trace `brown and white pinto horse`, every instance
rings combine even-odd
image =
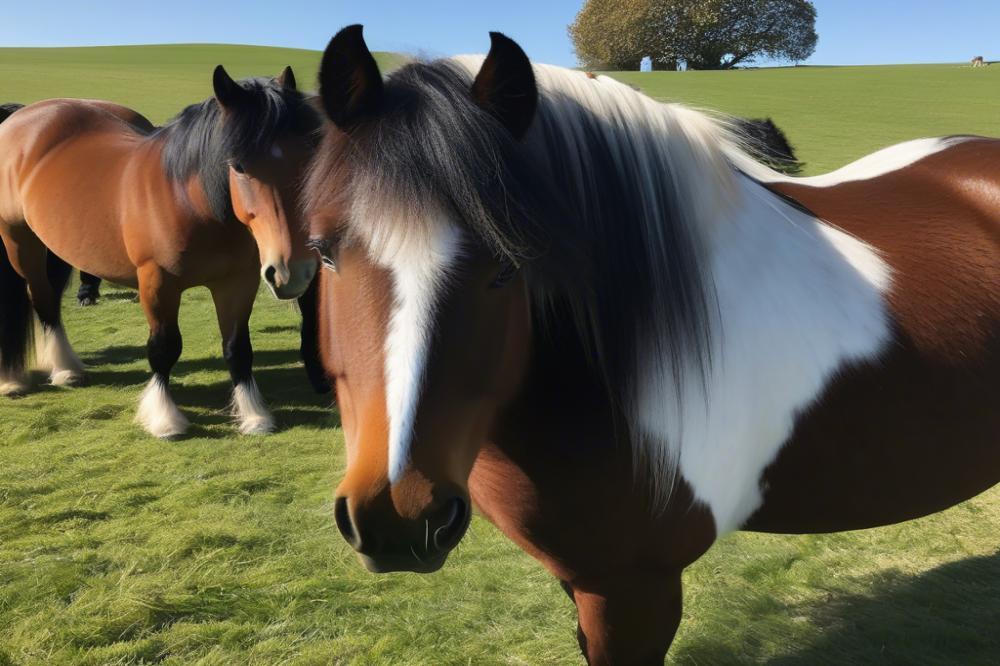
[[[223,350],[234,386],[234,411],[242,433],[267,433],[274,427],[252,375],[252,354],[248,323],[261,275],[278,298],[298,298],[309,288],[318,264],[307,248],[296,202],[300,178],[314,150],[320,117],[296,87],[290,67],[273,79],[247,79],[236,83],[220,65],[214,72],[215,97],[191,106],[157,131],[136,121],[136,112],[107,102],[61,99],[40,102],[21,109],[0,126],[0,234],[10,262],[2,270],[6,289],[27,289],[44,332],[43,353],[52,367],[52,384],[73,384],[82,377],[83,367],[70,346],[61,324],[58,294],[45,273],[48,250],[83,270],[117,283],[137,287],[150,329],[148,356],[154,375],[141,398],[137,420],[157,438],[183,435],[189,424],[168,393],[169,375],[182,350],[177,314],[184,289],[204,285],[211,289],[223,338]],[[26,335],[20,334],[16,346],[2,349],[0,394],[25,391]],[[31,318],[13,298],[10,311],[0,312],[8,328],[29,326]]]
[[[591,664],[661,664],[681,618],[681,572],[726,532],[740,529],[795,533],[858,529],[902,521],[944,509],[1000,482],[1000,141],[968,137],[916,141],[885,150],[825,177],[792,179],[753,162],[719,123],[682,106],[658,104],[609,78],[530,63],[517,44],[496,33],[488,57],[411,63],[382,79],[356,25],[334,36],[321,62],[321,95],[330,123],[305,189],[313,246],[323,255],[320,326],[324,362],[337,387],[349,463],[335,503],[338,527],[371,571],[433,571],[441,566],[468,526],[470,497],[490,520],[560,579],[578,607],[580,645]]]

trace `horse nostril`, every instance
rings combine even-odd
[[[274,266],[268,266],[265,271],[264,275],[265,279],[270,285],[275,286],[275,280],[276,270]]]
[[[470,515],[468,503],[460,497],[455,497],[448,501],[439,514],[443,519],[433,533],[433,545],[440,551],[446,551],[452,549],[461,539],[464,534],[470,519]]]
[[[347,497],[338,497],[335,502],[335,508],[334,513],[335,521],[342,535],[345,539],[353,548],[358,549],[360,545],[358,539],[356,531],[351,518],[348,503]]]

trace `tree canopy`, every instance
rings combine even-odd
[[[727,69],[761,58],[794,61],[804,60],[814,52],[818,37],[815,31],[816,11],[810,0],[587,0],[569,29],[579,59],[585,66],[597,69],[637,69],[643,56],[650,56],[656,69],[675,69],[678,61],[685,61],[691,69]]]

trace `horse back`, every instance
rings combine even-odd
[[[84,270],[118,281],[131,281],[134,270],[128,258],[116,212],[121,209],[131,181],[127,176],[153,124],[133,110],[108,102],[92,100],[52,99],[24,107],[0,125],[0,226],[27,224],[46,246]],[[107,258],[91,264],[91,247],[98,248]]]
[[[766,490],[764,504],[746,527],[765,531],[812,532],[862,528],[897,522],[938,511],[970,497],[1000,482],[1000,140],[969,138],[897,170],[876,177],[819,187],[793,182],[770,185],[775,190],[801,204],[818,217],[856,236],[877,250],[891,269],[891,285],[885,296],[893,337],[877,359],[845,369],[798,420],[792,435],[761,481]]]

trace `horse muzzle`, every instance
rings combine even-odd
[[[348,497],[338,497],[335,504],[335,519],[341,533],[358,554],[361,562],[371,573],[382,573],[404,571],[420,573],[431,573],[441,568],[450,553],[466,533],[471,520],[471,510],[469,500],[456,496],[429,510],[415,520],[405,520],[393,512],[384,514],[373,509],[353,506]]]
[[[275,297],[282,300],[286,300],[299,298],[307,289],[315,276],[318,266],[314,260],[293,261],[290,265],[282,261],[264,263],[261,268],[261,276]]]

